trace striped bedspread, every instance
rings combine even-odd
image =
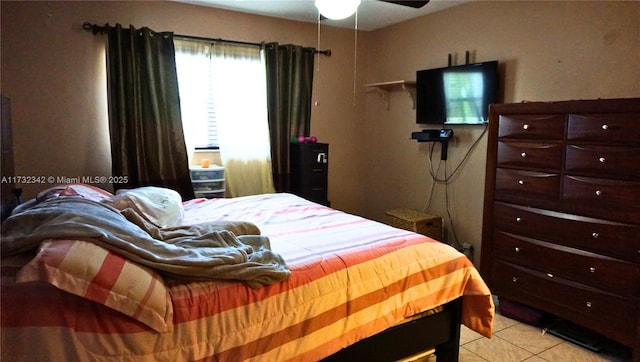
[[[172,331],[160,333],[139,322],[103,305],[75,296],[43,283],[14,283],[14,277],[26,259],[15,258],[2,261],[1,360],[62,360],[175,361],[198,360],[237,361],[315,361],[417,314],[463,296],[463,323],[480,334],[490,337],[494,310],[489,290],[467,258],[452,248],[427,237],[325,207],[289,194],[268,194],[228,199],[196,199],[184,203],[186,224],[225,220],[248,221],[258,226],[262,234],[270,239],[272,250],[283,256],[291,272],[289,280],[255,290],[240,282],[223,281],[187,283],[165,280],[173,308]]]

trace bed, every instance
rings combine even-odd
[[[2,225],[1,360],[154,361],[244,361],[397,360],[434,347],[438,361],[457,361],[461,323],[484,336],[491,337],[494,308],[490,292],[471,262],[462,254],[447,245],[418,234],[352,215],[285,193],[216,199],[197,199],[184,202],[165,196],[170,190],[161,189],[164,198],[136,197],[137,189],[115,195],[88,185],[73,184],[51,187],[19,207]],[[193,260],[179,256],[179,261],[158,258],[165,250],[149,255],[139,245],[119,244],[110,239],[118,232],[95,230],[111,216],[102,216],[95,222],[84,222],[85,210],[68,217],[78,205],[104,209],[154,236],[154,232],[169,233],[171,248],[186,248],[190,259],[195,243],[204,243],[203,233],[194,238],[190,231],[205,226],[225,245],[203,248],[214,253],[217,264],[192,273]],[[39,209],[67,206],[64,212],[43,217]],[[80,221],[88,232],[72,233],[68,224]],[[172,217],[171,223],[163,225],[161,221]],[[238,254],[246,258],[233,263]]]

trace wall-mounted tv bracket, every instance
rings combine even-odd
[[[417,142],[440,142],[441,146],[441,160],[447,160],[448,150],[448,140],[453,137],[453,129],[447,129],[435,130],[429,129],[416,132],[412,132],[412,137],[410,138],[417,140]]]

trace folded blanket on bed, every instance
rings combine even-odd
[[[220,223],[208,223],[189,226],[161,229],[143,219],[133,210],[127,209],[120,212],[110,206],[86,199],[69,197],[48,200],[14,215],[2,222],[0,248],[3,257],[34,249],[45,239],[78,239],[92,242],[141,264],[151,267],[170,277],[195,280],[230,279],[244,281],[255,288],[287,279],[290,273],[282,257],[270,250],[269,240],[266,236],[254,235],[237,236],[228,230],[221,230]]]

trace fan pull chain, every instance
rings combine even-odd
[[[321,16],[319,11],[318,10],[317,25],[317,47],[316,49],[320,50],[320,40],[321,20]],[[316,71],[319,72],[320,70],[320,53],[316,52],[317,61],[316,64],[317,64]]]
[[[358,36],[358,12],[357,8],[355,14],[354,37],[354,66],[353,89],[353,106],[357,105],[356,104],[357,82],[357,58]]]

